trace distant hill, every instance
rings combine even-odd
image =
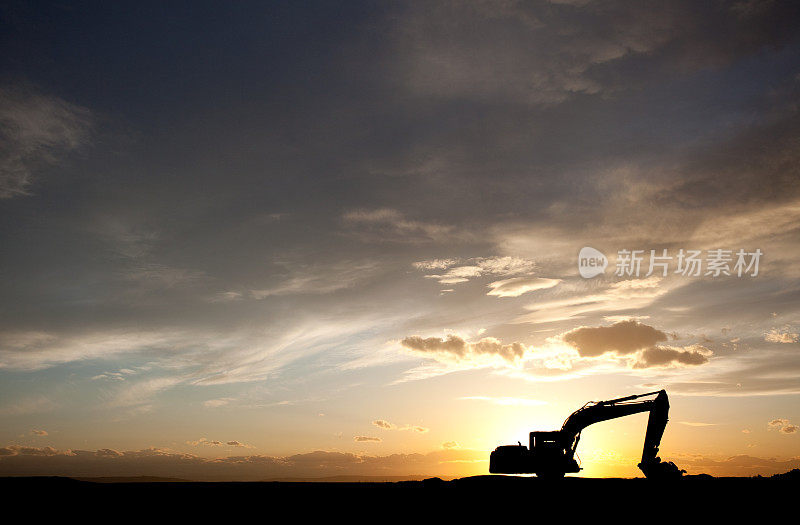
[[[167,477],[147,476],[131,476],[129,477],[75,477],[70,479],[81,481],[96,483],[150,483],[173,482],[189,482],[194,480]]]
[[[265,479],[262,482],[301,482],[305,483],[322,482],[347,483],[356,483],[360,482],[371,483],[389,483],[409,481],[420,481],[426,479],[427,476],[370,476],[348,475],[342,475],[340,476],[316,477],[289,477]]]

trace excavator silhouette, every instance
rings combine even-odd
[[[568,417],[559,431],[535,431],[530,433],[530,450],[522,444],[498,447],[490,455],[490,473],[514,474],[526,474],[535,473],[537,477],[549,479],[562,478],[565,473],[578,473],[581,469],[574,457],[582,430],[591,424],[643,412],[649,412],[649,416],[641,462],[637,465],[648,479],[679,479],[684,472],[671,462],[663,462],[657,455],[659,447],[668,419],[669,402],[666,390],[629,396],[607,401],[589,402]],[[639,399],[655,395],[654,399]]]

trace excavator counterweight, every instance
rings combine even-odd
[[[649,412],[649,416],[641,461],[638,465],[648,479],[671,479],[680,478],[684,472],[671,462],[664,462],[657,456],[659,447],[668,419],[669,404],[666,390],[624,397],[607,401],[589,402],[568,417],[559,431],[534,431],[529,434],[529,448],[522,445],[500,446],[490,455],[490,473],[516,474],[535,473],[537,477],[552,478],[561,478],[566,473],[575,473],[581,470],[574,456],[580,439],[581,431],[588,426],[595,423],[638,413]],[[654,399],[641,399],[654,396]]]

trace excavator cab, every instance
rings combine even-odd
[[[529,436],[530,451],[532,458],[532,468],[538,477],[563,477],[564,473],[580,472],[580,468],[573,458],[569,444],[565,443],[564,434],[560,431],[533,431]]]

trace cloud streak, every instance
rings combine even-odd
[[[410,336],[403,339],[400,344],[406,349],[426,355],[445,356],[459,360],[479,360],[485,357],[498,357],[509,362],[514,362],[522,358],[528,350],[526,346],[517,342],[505,344],[494,338],[485,338],[470,344],[460,337],[451,334],[444,338],[434,337],[425,338],[418,336]]]
[[[34,176],[38,170],[49,165],[57,164],[65,155],[85,145],[88,140],[92,117],[88,109],[69,103],[59,98],[38,93],[29,86],[25,87],[0,86],[0,151],[0,199],[8,199],[16,196],[29,195]]]

